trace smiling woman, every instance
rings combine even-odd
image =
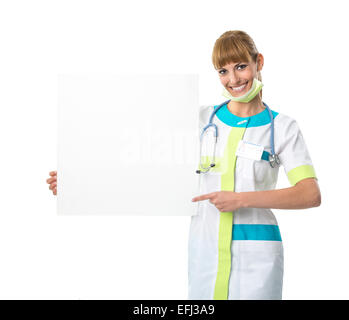
[[[218,72],[220,80],[224,88],[223,94],[232,101],[245,103],[250,102],[248,105],[242,106],[238,104],[228,103],[228,109],[233,113],[242,116],[249,116],[262,111],[262,79],[261,72],[264,62],[263,54],[259,53],[252,39],[245,33],[241,31],[236,31],[234,35],[228,32],[221,36],[221,41],[216,41],[212,56],[212,61],[214,66]],[[223,41],[223,39],[227,39],[234,36],[234,41]],[[252,100],[256,95],[256,99]]]
[[[281,299],[283,278],[283,244],[277,221],[271,209],[301,209],[319,206],[321,202],[321,197],[314,168],[301,131],[296,121],[287,115],[270,109],[262,99],[261,71],[264,63],[263,55],[259,53],[251,37],[243,31],[227,31],[215,43],[212,56],[213,64],[218,73],[219,79],[224,88],[223,95],[230,99],[218,105],[200,108],[200,130],[212,126],[216,126],[218,134],[216,141],[215,158],[211,154],[203,152],[200,163],[206,163],[205,170],[200,170],[203,194],[193,198],[193,201],[205,201],[199,207],[197,215],[192,217],[189,240],[189,299]],[[291,184],[289,188],[275,190],[278,177],[280,162]],[[209,163],[217,164],[210,169]]]

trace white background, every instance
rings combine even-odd
[[[263,71],[263,99],[272,109],[295,118],[301,127],[317,173],[322,194],[321,207],[303,210],[274,210],[280,225],[285,251],[284,299],[349,299],[349,280],[347,187],[348,175],[346,167],[348,156],[347,144],[348,104],[347,94],[348,74],[348,23],[346,1],[228,1],[85,1],[0,1],[0,125],[1,143],[0,154],[0,298],[116,299],[185,299],[187,295],[187,245],[190,217],[132,217],[102,216],[70,217],[56,215],[56,200],[46,183],[49,171],[57,169],[57,74],[62,73],[87,72],[128,72],[200,73],[200,104],[217,104],[225,99],[221,94],[222,88],[211,62],[211,54],[215,40],[225,31],[238,29],[248,32],[265,58]],[[289,187],[284,173],[280,171],[279,187]],[[162,194],[154,194],[155,201]]]

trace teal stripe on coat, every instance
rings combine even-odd
[[[280,231],[278,225],[256,224],[233,224],[233,231],[232,240],[250,240],[271,241],[282,241]]]
[[[262,112],[255,115],[248,117],[240,117],[235,115],[230,112],[226,104],[219,109],[216,115],[220,120],[229,126],[236,127],[256,127],[266,125],[270,123],[270,116],[268,111],[266,107]],[[279,113],[275,111],[271,110],[274,118],[275,119]],[[219,106],[215,104],[214,109],[215,109]]]
[[[263,151],[261,159],[264,160],[269,161],[269,152],[265,151]]]

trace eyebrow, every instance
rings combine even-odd
[[[236,63],[234,67],[235,67],[241,64],[248,64],[245,62],[239,62],[237,63]],[[217,69],[219,70],[226,69],[223,67],[221,68]]]

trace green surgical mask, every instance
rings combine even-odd
[[[254,78],[252,86],[250,90],[243,95],[238,97],[233,97],[228,90],[224,88],[222,95],[229,99],[233,100],[234,101],[247,103],[249,102],[259,93],[263,86],[263,83],[256,78]]]

